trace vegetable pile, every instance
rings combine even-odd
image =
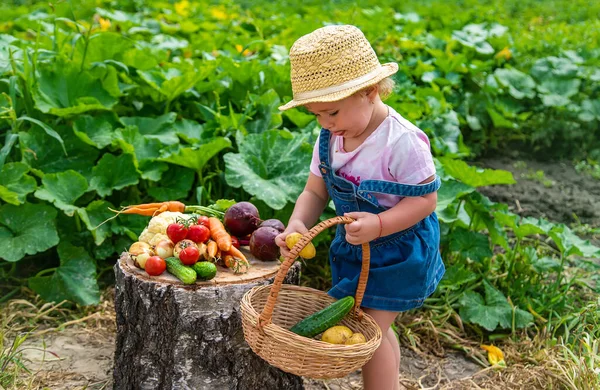
[[[118,213],[136,214],[152,216],[147,226],[142,232],[137,241],[130,246],[128,252],[136,267],[144,269],[149,276],[158,276],[167,271],[186,284],[192,284],[199,280],[209,280],[215,278],[220,265],[223,272],[231,271],[238,275],[248,272],[251,264],[241,250],[241,246],[249,245],[251,253],[258,259],[264,261],[275,261],[279,254],[279,249],[275,242],[275,236],[286,228],[281,221],[274,219],[262,221],[257,208],[250,202],[235,203],[223,213],[209,207],[184,205],[177,202],[163,202],[165,203],[129,206],[120,211],[112,210]]]

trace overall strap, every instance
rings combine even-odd
[[[365,195],[369,198],[368,193],[382,193],[404,197],[416,197],[425,195],[437,191],[441,185],[441,181],[440,177],[436,175],[434,180],[428,183],[412,185],[379,180],[365,180],[359,184],[358,195]]]
[[[319,140],[319,158],[322,165],[330,166],[330,154],[329,150],[330,142],[330,132],[324,129],[321,129]]]

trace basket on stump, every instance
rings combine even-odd
[[[370,252],[368,243],[362,245],[362,266],[352,315],[348,315],[339,323],[365,335],[367,342],[362,344],[346,345],[332,344],[298,335],[288,330],[302,319],[328,306],[336,300],[324,292],[316,289],[282,284],[284,277],[302,249],[317,235],[324,230],[337,224],[354,222],[352,218],[338,216],[320,223],[304,234],[292,249],[282,264],[272,285],[254,287],[244,295],[241,302],[242,322],[245,339],[255,353],[272,365],[292,374],[318,379],[341,378],[360,368],[369,361],[381,342],[382,332],[373,318],[359,309],[366,287],[369,270]]]

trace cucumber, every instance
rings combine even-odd
[[[346,296],[323,309],[303,319],[293,326],[290,331],[302,336],[311,338],[331,327],[335,325],[342,320],[345,315],[350,312],[355,302],[353,296]]]
[[[179,279],[185,284],[192,284],[196,282],[197,276],[195,271],[190,267],[184,265],[178,258],[174,257],[170,257],[165,259],[167,267],[167,271]]]
[[[208,261],[201,261],[203,262],[198,262],[194,264],[191,268],[195,271],[199,280],[208,280],[213,279],[216,275],[217,271],[217,267],[212,262]]]

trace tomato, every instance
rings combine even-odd
[[[189,246],[185,248],[179,253],[179,258],[184,265],[194,265],[198,260],[200,256],[200,254],[199,249],[195,246]]]
[[[172,223],[170,224],[169,224],[166,231],[167,235],[172,242],[176,243],[186,238],[188,231],[188,229],[184,224],[180,223]]]
[[[186,238],[191,240],[197,243],[202,243],[207,241],[210,237],[210,232],[209,228],[203,225],[192,225],[189,229]]]
[[[197,224],[200,225],[207,226],[205,227],[210,228],[209,218],[206,216],[199,216],[197,220]]]
[[[231,236],[232,244],[234,247],[239,249],[240,247],[240,243],[237,237],[233,236]]]
[[[160,275],[165,271],[166,267],[166,263],[164,259],[158,256],[152,256],[147,259],[145,265],[145,269],[148,275],[152,276],[156,276]]]

